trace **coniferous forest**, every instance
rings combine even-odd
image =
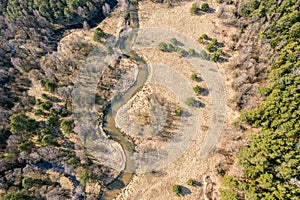
[[[265,97],[258,107],[249,111],[245,111],[240,118],[242,121],[250,124],[254,127],[261,128],[260,133],[251,135],[247,146],[241,149],[237,156],[239,163],[243,168],[243,177],[238,177],[228,176],[223,179],[223,184],[232,189],[223,190],[223,199],[236,199],[240,198],[245,199],[299,199],[300,193],[300,110],[300,8],[300,2],[296,0],[291,0],[275,1],[265,0],[259,1],[255,0],[251,0],[241,7],[239,12],[242,17],[249,19],[253,22],[261,20],[262,24],[258,37],[262,40],[267,40],[275,53],[269,55],[270,63],[267,83],[263,86],[259,88],[259,92]],[[252,26],[250,21],[248,26]]]

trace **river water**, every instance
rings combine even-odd
[[[134,144],[127,138],[125,134],[120,131],[116,126],[115,121],[115,115],[119,109],[121,107],[127,103],[144,85],[147,79],[148,75],[148,66],[144,60],[136,54],[132,47],[133,40],[137,33],[136,31],[132,31],[125,39],[119,41],[118,45],[122,52],[138,63],[138,72],[137,79],[131,87],[122,97],[115,101],[106,108],[104,112],[103,130],[114,140],[121,144],[126,156],[126,164],[125,169],[118,177],[118,178],[108,185],[105,191],[102,199],[108,200],[112,199],[118,195],[122,189],[129,183],[133,176],[135,167],[132,158],[133,153],[134,149]],[[129,17],[128,21],[129,27],[125,27],[124,32],[132,30],[136,30],[139,28],[138,17],[138,0],[132,0],[129,4]]]

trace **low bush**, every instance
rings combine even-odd
[[[101,41],[99,40],[105,37],[105,33],[104,32],[101,28],[97,27],[94,32],[94,36],[93,37],[94,41]]]
[[[171,44],[175,46],[179,45],[178,44],[178,42],[176,38],[172,38],[170,41]]]
[[[205,12],[207,12],[209,9],[209,4],[207,3],[203,3],[201,6],[201,10]]]
[[[193,73],[191,76],[191,80],[196,81],[197,81],[197,77],[198,78],[196,74]]]
[[[186,99],[185,103],[189,106],[193,107],[196,106],[196,100],[192,97],[190,97]]]
[[[188,51],[188,55],[191,57],[195,55],[196,53],[195,49],[189,49]]]
[[[199,53],[201,59],[208,60],[210,60],[210,54],[209,54],[204,50],[200,51],[200,55]]]
[[[86,186],[86,182],[92,177],[92,174],[90,172],[84,171],[84,172],[80,174],[79,181],[83,186]]]
[[[180,108],[175,109],[175,113],[177,116],[181,116],[182,114],[182,108],[178,107]]]
[[[162,41],[159,45],[159,50],[164,51],[162,52],[167,52],[168,51],[168,47],[167,43],[163,42]]]
[[[200,94],[201,94],[202,90],[203,90],[201,86],[198,85],[194,87],[193,90],[195,93]]]
[[[173,185],[173,188],[172,189],[174,193],[178,196],[180,196],[181,192],[181,186],[179,185]]]
[[[194,184],[194,180],[190,178],[187,182],[188,185],[193,186]]]
[[[208,43],[205,47],[205,49],[210,52],[211,52],[215,51],[215,47],[212,43]]]
[[[22,143],[18,146],[18,150],[21,152],[24,151],[29,151],[33,148],[31,147],[34,147],[34,143],[30,141],[25,141],[27,142]]]
[[[196,4],[193,4],[190,10],[190,13],[196,15],[198,12],[198,8]]]
[[[74,124],[73,120],[63,120],[60,125],[61,128],[64,134],[70,134],[72,132]]]

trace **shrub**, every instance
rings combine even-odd
[[[217,62],[219,59],[221,54],[218,52],[213,52],[211,55],[211,60],[215,62]]]
[[[209,38],[207,34],[202,34],[198,39],[197,41],[202,44],[203,42],[204,44],[204,40],[208,40]]]
[[[83,186],[85,186],[87,181],[92,177],[92,174],[86,171],[84,171],[84,172],[80,174],[79,181]]]
[[[56,84],[51,82],[46,82],[45,89],[50,92],[54,92],[55,88],[56,88]]]
[[[30,151],[33,146],[34,148],[34,143],[30,141],[25,141],[27,142],[21,143],[18,147],[18,149],[20,152],[25,151]]]
[[[67,162],[73,166],[73,167],[77,167],[80,162],[78,158],[76,157],[71,157]]]
[[[195,49],[189,49],[188,51],[188,55],[191,57],[195,55],[196,53]]]
[[[169,52],[173,52],[175,49],[175,47],[171,44],[167,44],[167,51]]]
[[[30,136],[28,133],[22,133],[22,135],[21,136],[23,141],[28,140],[29,140]]]
[[[197,77],[198,78],[196,74],[193,73],[191,76],[191,80],[196,81],[197,81]]]
[[[189,106],[193,107],[196,106],[196,100],[192,97],[190,97],[186,99],[185,103]]]
[[[49,134],[51,134],[51,130],[47,128],[44,128],[40,130],[40,134],[43,136]]]
[[[195,185],[194,184],[194,180],[190,178],[189,180],[188,178],[187,184],[191,186]]]
[[[173,185],[173,189],[172,189],[174,193],[178,196],[180,196],[181,192],[181,186],[179,185]]]
[[[54,127],[58,124],[59,120],[57,116],[54,116],[52,115],[48,117],[46,121],[46,125],[52,127]]]
[[[190,10],[190,13],[195,15],[196,14],[198,13],[198,8],[196,4],[193,4]]]
[[[42,184],[43,181],[40,179],[36,179],[28,177],[26,177],[22,179],[22,186],[24,189],[28,189],[32,187],[33,187],[34,184]]]
[[[94,32],[94,36],[93,37],[94,41],[100,41],[100,39],[105,37],[105,33],[104,32],[101,28],[97,27]]]
[[[267,96],[271,93],[271,89],[265,86],[262,86],[258,88],[258,92],[264,96]]]
[[[177,53],[179,56],[179,57],[183,57],[187,55],[187,53],[183,48],[177,47],[175,49]]]
[[[211,40],[211,42],[213,45],[217,45],[218,43],[217,39],[215,38]]]
[[[52,82],[51,82],[47,79],[42,79],[40,82],[41,86],[45,88],[47,91],[52,92],[55,90],[56,86],[56,84]]]
[[[176,38],[172,38],[170,41],[171,44],[175,46],[179,45],[178,44],[178,42]]]
[[[41,79],[40,82],[41,86],[44,87],[45,87],[47,81],[50,81],[47,79]]]
[[[10,164],[16,164],[18,161],[18,156],[17,155],[13,153],[10,153],[6,155],[5,158],[6,162]]]
[[[221,199],[224,200],[235,200],[239,199],[237,197],[237,193],[232,190],[228,189],[224,189],[226,190],[220,190]]]
[[[203,90],[201,86],[198,85],[193,88],[193,89],[195,93],[200,94],[201,94],[202,90]]]
[[[207,47],[205,47],[207,51],[211,52],[215,51],[215,46],[211,43],[210,43],[205,46]]]
[[[34,131],[37,125],[36,121],[30,118],[24,114],[22,113],[17,113],[19,114],[14,114],[9,118],[10,120],[10,131],[15,134],[19,133],[30,132]]]
[[[52,82],[51,82],[47,79],[42,79],[40,82],[41,86],[45,88],[47,91],[52,92],[55,90],[56,86],[56,84]]]
[[[300,22],[297,22],[290,28],[289,33],[289,37],[291,38],[295,38],[299,37],[300,33]]]
[[[36,105],[39,105],[44,102],[40,99],[36,99]]]
[[[52,102],[48,101],[44,102],[40,104],[41,109],[46,110],[50,110],[50,109],[52,106],[53,105]]]
[[[205,39],[205,40],[209,39],[209,38],[207,34],[202,34],[201,38]]]
[[[24,189],[28,189],[32,187],[34,182],[33,182],[32,178],[28,178],[26,177],[22,179],[22,186]]]
[[[197,40],[198,43],[202,44],[204,41],[205,40],[201,37],[200,36]]]
[[[207,12],[209,9],[209,4],[207,3],[203,3],[201,6],[201,10],[205,12]]]
[[[73,120],[63,120],[60,125],[61,128],[64,134],[70,134],[72,132],[74,123]]]
[[[210,60],[210,56],[205,50],[201,50],[203,51],[200,51],[199,55],[201,56],[199,57],[205,60]]]
[[[44,99],[49,100],[51,98],[46,94],[44,93],[40,96]]]
[[[54,145],[57,144],[54,140],[54,137],[52,135],[46,134],[48,135],[44,135],[41,141],[41,145],[44,146]]]
[[[182,114],[182,108],[178,107],[180,108],[175,109],[175,113],[177,116],[181,116]]]
[[[34,115],[35,113],[35,116],[39,116],[44,114],[43,110],[39,108],[35,111]]]
[[[55,115],[58,114],[54,108],[52,106],[49,111],[50,111],[51,115]]]
[[[167,52],[168,51],[168,47],[167,43],[163,42],[162,41],[159,45],[159,50],[164,51],[162,52]]]
[[[27,199],[31,199],[30,197],[26,195],[24,190],[17,190],[19,191],[11,192],[7,193],[6,195],[2,197],[3,199],[4,200],[16,200]]]

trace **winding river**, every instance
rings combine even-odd
[[[135,93],[137,93],[144,85],[147,79],[148,75],[148,66],[144,60],[136,54],[136,52],[132,50],[132,44],[133,40],[137,33],[135,32],[124,40],[119,40],[118,45],[122,52],[138,63],[138,73],[137,78],[135,82],[126,92],[122,97],[115,101],[106,108],[104,112],[103,130],[109,135],[110,135],[112,139],[121,144],[126,156],[126,163],[125,170],[114,181],[109,184],[104,192],[102,199],[108,200],[112,199],[117,196],[121,189],[127,185],[133,177],[133,172],[135,167],[132,159],[132,154],[134,150],[134,144],[116,127],[115,120],[115,114],[119,109],[121,107],[129,101]],[[139,27],[138,18],[138,0],[132,0],[129,4],[129,17],[128,22],[129,26],[123,29],[124,32],[130,29],[135,29],[136,31]]]

